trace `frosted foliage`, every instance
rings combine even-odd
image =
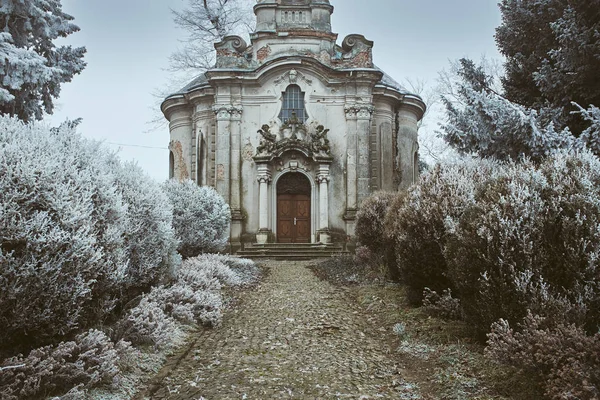
[[[182,336],[183,332],[173,318],[165,314],[162,305],[154,301],[152,297],[148,295],[144,295],[141,300],[139,305],[128,311],[125,318],[118,322],[115,328],[115,339],[123,339],[128,341],[135,345],[151,344],[158,348],[164,348],[172,343],[173,338]]]
[[[80,388],[102,385],[118,385],[117,375],[124,369],[129,367],[128,361],[134,352],[127,342],[120,342],[115,345],[105,334],[97,330],[90,331],[76,336],[73,341],[63,342],[55,346],[48,346],[32,350],[26,358],[21,355],[4,360],[0,365],[0,398],[7,400],[14,400],[62,394],[70,388],[74,388],[62,399],[77,399],[85,392]]]
[[[118,300],[126,304],[135,294],[130,287],[145,289],[169,274],[179,262],[174,233],[171,227],[170,203],[157,184],[132,164],[121,164],[114,155],[106,152],[98,143],[83,139],[75,133],[73,124],[65,124],[54,131],[43,125],[25,124],[13,118],[0,117],[0,257],[3,267],[0,271],[0,320],[6,321],[0,335],[0,344],[8,347],[14,342],[36,344],[73,332],[110,314]]]
[[[237,260],[230,257],[218,255],[203,255],[198,257],[186,259],[175,273],[175,281],[169,286],[163,285],[153,288],[151,292],[143,295],[139,305],[130,310],[125,319],[119,323],[115,333],[115,338],[119,339],[123,338],[137,344],[152,344],[159,348],[163,348],[171,345],[173,337],[181,336],[182,332],[180,326],[177,322],[185,324],[198,324],[212,326],[217,325],[221,322],[223,302],[221,292],[222,285],[235,286],[253,282],[258,276],[256,264],[249,260]],[[230,268],[225,263],[235,266]]]
[[[62,83],[68,82],[86,66],[83,58],[85,47],[73,48],[69,46],[57,46],[53,43],[55,39],[68,36],[80,29],[72,23],[73,17],[63,12],[60,0],[3,0],[0,4],[0,21],[3,31],[0,35],[0,112],[18,117],[24,120],[41,119],[44,111],[51,114],[53,110],[53,100],[58,97]]]
[[[600,395],[600,333],[589,336],[581,329],[573,325],[560,324],[552,328],[548,327],[545,319],[529,312],[519,325],[517,330],[512,329],[507,321],[502,319],[492,326],[492,330],[488,337],[488,346],[485,351],[486,356],[502,362],[522,368],[533,375],[542,378],[545,384],[545,391],[548,398],[553,399],[598,399]]]
[[[585,109],[577,105],[575,105],[579,108],[579,112],[585,120],[589,123],[589,127],[582,132],[580,138],[587,147],[597,155],[600,155],[600,108],[591,105],[588,109]]]
[[[449,232],[453,230],[457,220],[467,206],[474,202],[475,188],[478,183],[488,179],[502,170],[502,164],[492,161],[464,160],[437,166],[431,171],[421,177],[420,185],[413,186],[406,195],[400,197],[390,206],[386,219],[386,235],[393,240],[400,277],[408,285],[410,301],[420,303],[425,286],[440,292],[452,286],[446,276],[446,261],[443,253]]]
[[[123,227],[126,223],[127,208],[118,192],[111,183],[112,179],[103,162],[107,156],[98,144],[84,140],[66,125],[54,132],[41,125],[26,125],[14,119],[0,116],[0,260],[3,267],[0,271],[0,318],[3,322],[3,328],[0,332],[0,342],[6,344],[15,339],[37,341],[68,333],[78,328],[87,318],[92,319],[112,310],[110,295],[124,272],[123,267],[127,264]]]
[[[526,163],[505,170],[505,174],[478,188],[475,203],[467,209],[455,225],[445,253],[449,266],[449,276],[456,286],[467,316],[480,331],[485,332],[493,322],[503,317],[512,323],[522,320],[528,310],[547,316],[551,321],[575,323],[593,331],[599,319],[598,306],[600,299],[600,275],[597,267],[600,251],[600,161],[587,151],[575,155],[559,152],[539,166]]]
[[[115,178],[115,184],[127,205],[127,217],[125,226],[128,261],[126,273],[126,285],[144,289],[171,275],[174,269],[180,262],[179,257],[176,251],[178,245],[172,225],[173,211],[171,203],[158,184],[153,180],[136,164],[128,162],[122,164],[117,160],[113,158],[111,162]]]
[[[183,257],[193,257],[205,252],[217,252],[223,249],[227,243],[230,223],[230,212],[229,207],[222,198],[212,187],[200,187],[191,180],[182,182],[171,180],[164,183],[163,187],[173,206],[173,226],[180,242],[179,251]]]
[[[578,149],[583,147],[582,142],[574,137],[568,128],[556,130],[553,122],[541,117],[539,111],[527,108],[510,101],[498,93],[494,88],[494,78],[486,73],[483,66],[476,67],[472,61],[463,59],[459,64],[453,66],[455,78],[447,82],[449,94],[443,97],[446,108],[447,122],[442,125],[445,140],[460,152],[464,154],[474,153],[481,157],[502,160],[519,160],[525,157],[538,160],[562,149]]]

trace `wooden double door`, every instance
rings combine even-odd
[[[278,195],[277,208],[278,213],[277,220],[278,224],[277,229],[278,243],[310,243],[311,235],[311,215],[310,196],[303,194],[284,194]]]

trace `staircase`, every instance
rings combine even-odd
[[[325,244],[317,243],[309,244],[271,243],[262,245],[257,244],[247,245],[241,250],[236,253],[237,256],[252,259],[263,259],[288,260],[305,260],[321,258],[326,258],[341,255],[349,255],[350,253],[344,249],[340,244]]]

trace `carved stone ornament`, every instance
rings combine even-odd
[[[294,69],[288,71],[274,81],[274,84],[278,85],[287,80],[291,84],[296,84],[300,80],[301,80],[311,87],[313,81],[309,79],[303,74]]]
[[[310,157],[318,156],[327,158],[331,158],[331,152],[330,143],[327,137],[329,130],[322,125],[317,126],[314,131],[309,133],[309,129],[301,122],[297,118],[291,117],[281,128],[281,132],[291,132],[291,137],[285,137],[278,141],[276,135],[270,132],[270,125],[263,125],[258,132],[262,137],[260,144],[257,148],[256,157],[260,157],[280,155],[289,150],[298,150]]]
[[[262,137],[260,144],[257,148],[257,154],[270,153],[276,150],[277,145],[276,144],[276,135],[270,133],[270,126],[265,124],[257,131]]]

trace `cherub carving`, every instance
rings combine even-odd
[[[325,154],[329,154],[330,152],[329,139],[328,141],[327,135],[330,129],[325,129],[323,125],[318,125],[315,132],[311,134],[311,150],[316,153],[320,152],[324,152]]]
[[[261,154],[264,152],[268,153],[274,151],[276,148],[276,135],[270,132],[270,126],[265,124],[256,132],[261,135],[263,139],[261,139],[260,144],[257,148],[257,154]]]

